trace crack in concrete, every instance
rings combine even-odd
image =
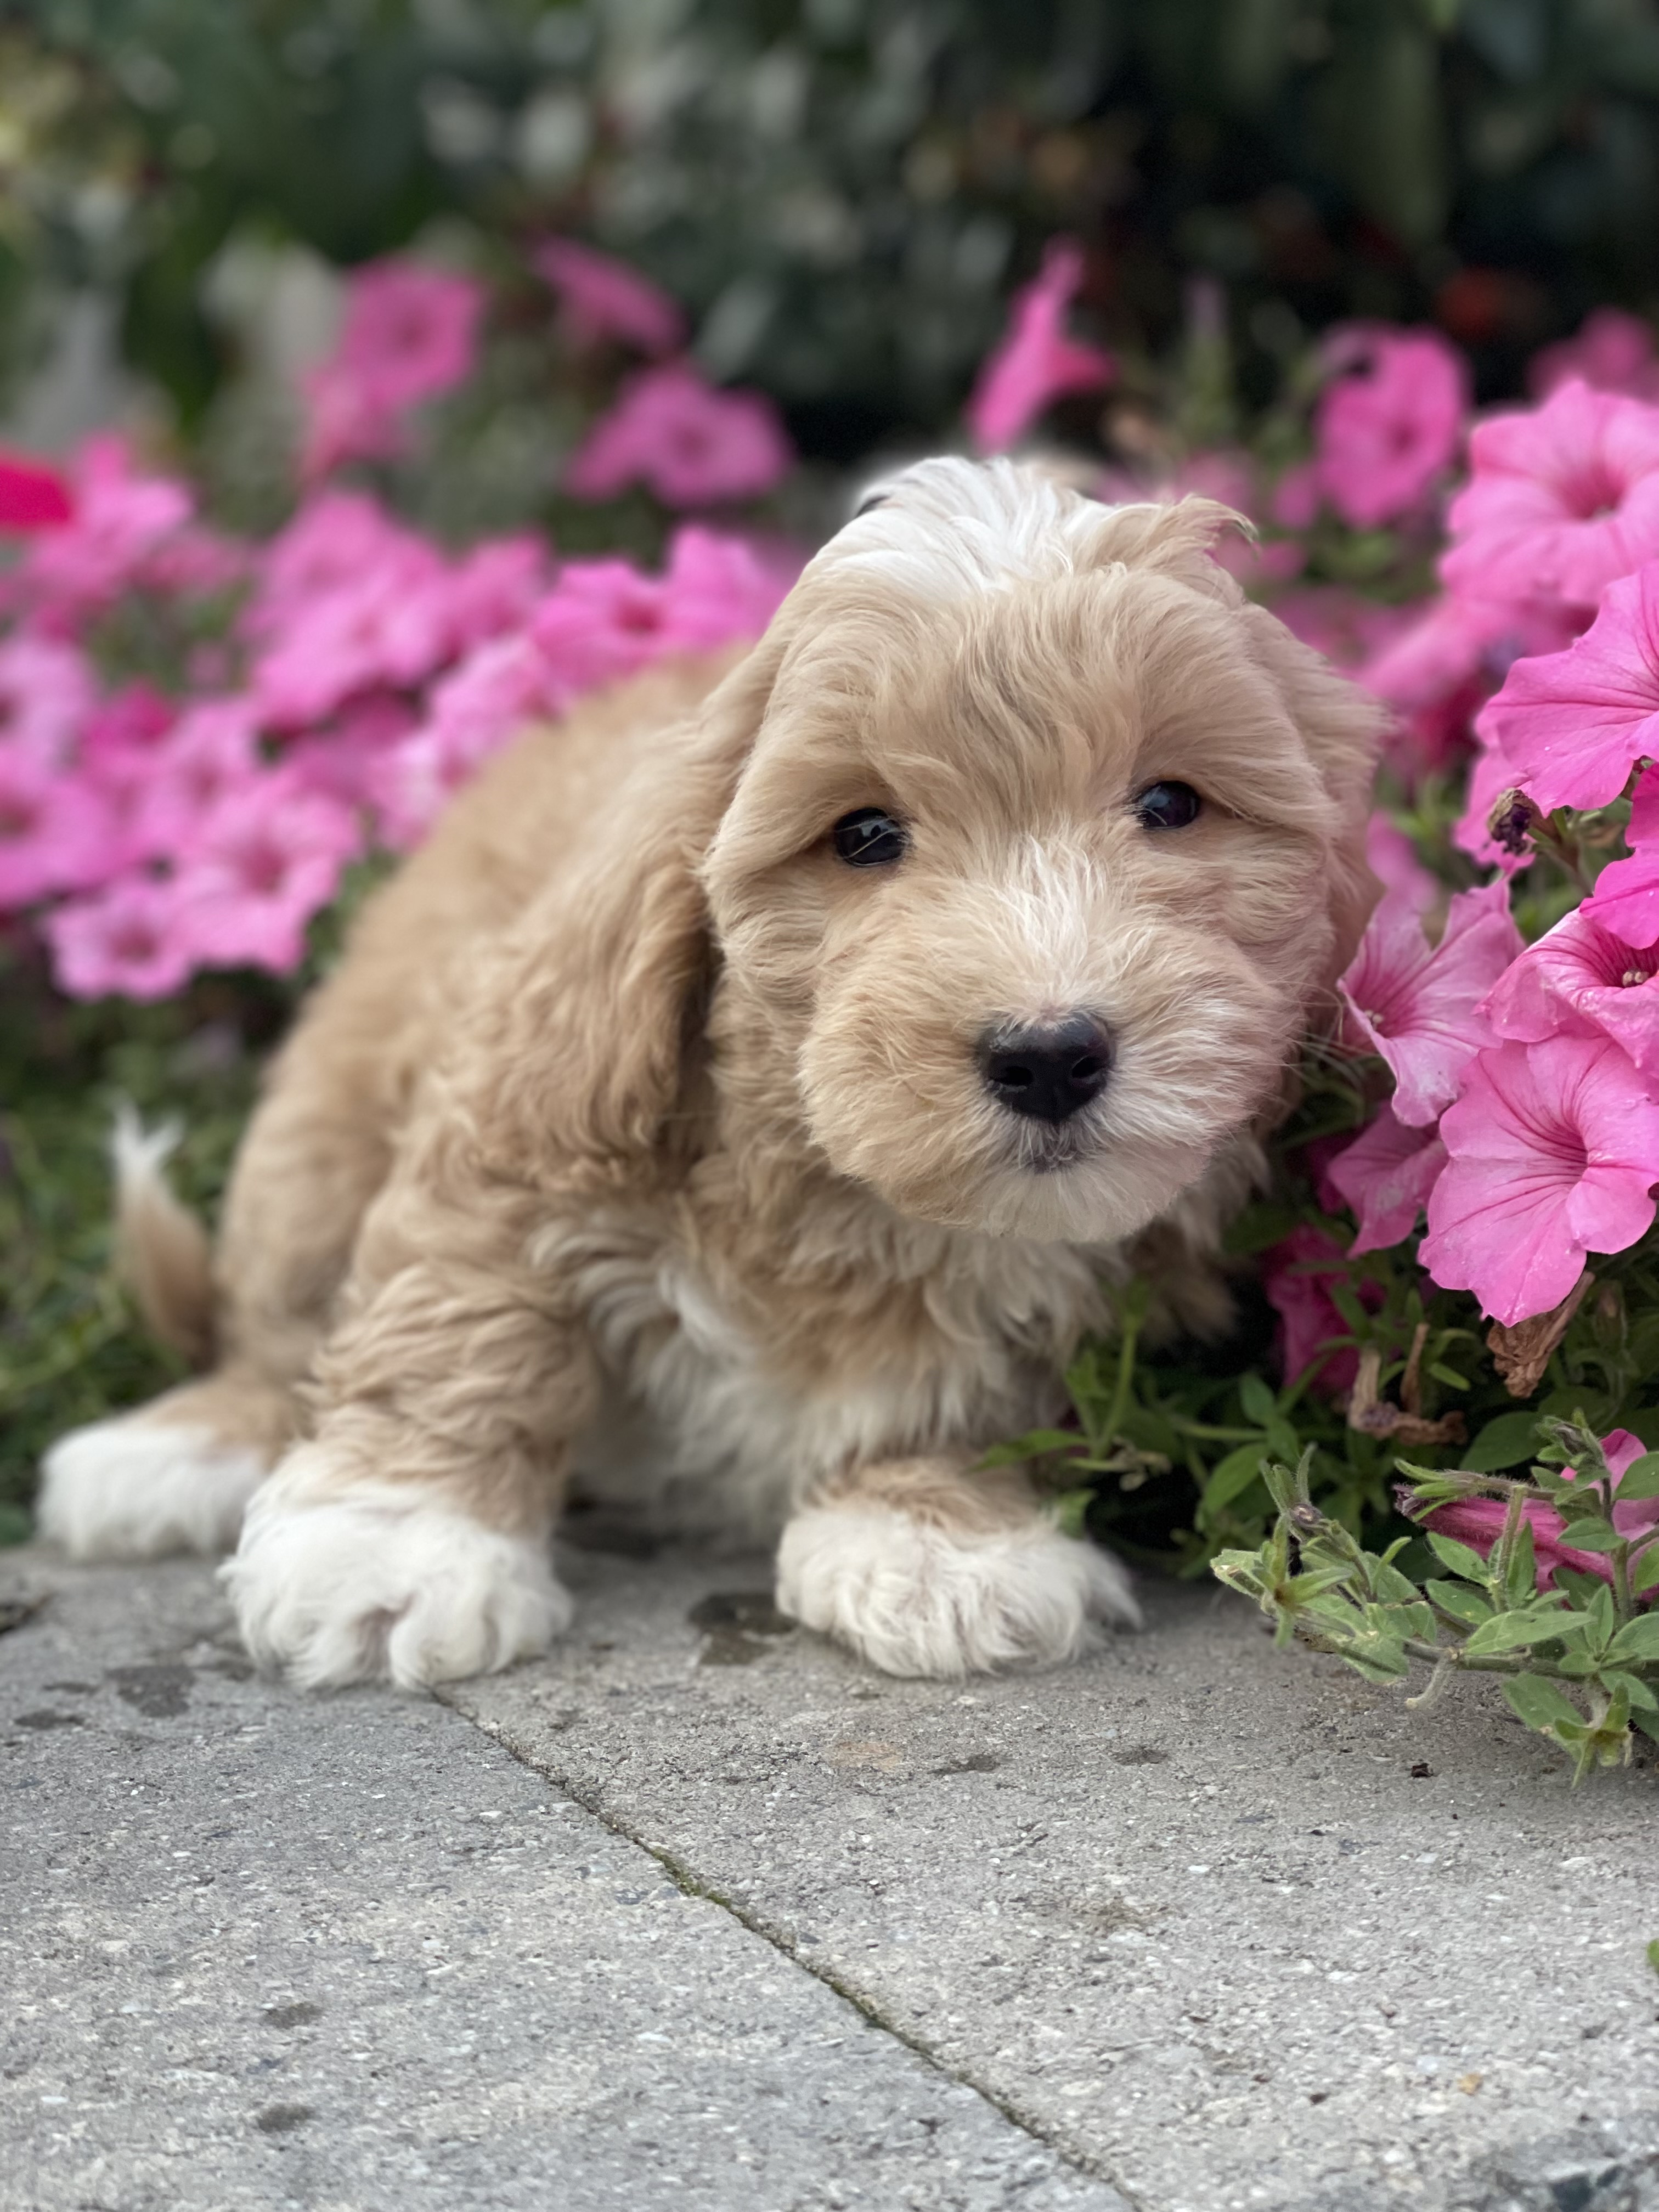
[[[869,2027],[894,2039],[940,2077],[972,2092],[1012,2125],[1079,2173],[1115,2191],[1127,2212],[1149,2210],[1100,2160],[1058,2138],[1014,2101],[947,2062],[910,2030],[884,2015],[878,2005],[827,1966],[804,1956],[785,1929],[704,1881],[672,1850],[635,1832],[597,1795],[532,1755],[500,1729],[472,1715],[447,1685],[433,1686],[434,1697],[522,1765],[594,1818],[611,1833],[650,1856],[684,1895],[711,1902],[850,2006]]]

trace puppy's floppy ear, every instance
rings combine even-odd
[[[583,1161],[593,1165],[649,1152],[679,1101],[715,959],[698,866],[730,800],[763,714],[783,649],[775,629],[715,688],[694,719],[662,731],[626,778],[606,793],[592,846],[574,874],[564,874],[517,924],[464,1044],[470,1114],[488,1154],[507,1172],[544,1178]]]
[[[1332,806],[1334,827],[1326,857],[1325,907],[1333,934],[1331,951],[1321,976],[1319,994],[1325,1005],[1310,1007],[1310,1014],[1328,1010],[1336,982],[1352,960],[1382,890],[1366,858],[1366,838],[1378,752],[1389,719],[1387,708],[1297,639],[1267,609],[1249,605],[1242,610],[1255,654],[1273,677],[1303,737]]]

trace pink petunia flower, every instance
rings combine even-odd
[[[1384,813],[1378,810],[1370,816],[1366,830],[1365,848],[1367,863],[1388,894],[1395,894],[1414,911],[1425,915],[1438,903],[1442,888],[1437,879],[1421,864],[1412,840]]]
[[[1536,1042],[1559,1033],[1605,1034],[1618,1042],[1644,1074],[1659,1077],[1659,946],[1639,951],[1613,934],[1581,908],[1570,913],[1539,941],[1528,948],[1498,981],[1480,1009],[1498,1036],[1518,1042]]]
[[[1069,337],[1063,328],[1066,313],[1083,280],[1084,256],[1075,241],[1057,238],[1048,242],[1039,274],[1014,296],[1008,331],[983,366],[965,411],[973,442],[982,454],[1006,451],[1056,399],[1069,393],[1101,389],[1115,380],[1117,365],[1110,353]]]
[[[285,974],[301,961],[307,923],[335,894],[343,866],[361,850],[362,834],[353,811],[317,792],[304,789],[290,769],[270,772],[221,801],[199,827],[190,866],[177,878],[185,931],[198,964],[219,967],[252,965]]]
[[[282,629],[301,606],[337,587],[355,583],[366,571],[430,553],[424,541],[396,520],[368,494],[326,487],[310,494],[265,549],[256,585],[243,617],[242,629],[255,640],[268,638]]]
[[[1319,1358],[1321,1346],[1334,1338],[1350,1337],[1353,1333],[1329,1294],[1333,1279],[1348,1280],[1347,1255],[1332,1237],[1310,1224],[1302,1224],[1263,1256],[1262,1279],[1265,1293],[1280,1319],[1280,1364],[1286,1381],[1297,1377]],[[1319,1390],[1337,1397],[1352,1388],[1358,1368],[1358,1352],[1351,1345],[1326,1354],[1316,1379]],[[1374,1309],[1380,1302],[1381,1291],[1376,1285],[1363,1284],[1354,1286],[1363,1305]]]
[[[135,469],[126,441],[114,434],[101,434],[86,440],[73,464],[75,510],[71,521],[33,537],[19,568],[18,585],[40,622],[54,628],[74,627],[147,579],[146,569],[172,535],[191,520],[194,502],[185,487],[171,479],[143,475]]]
[[[1455,455],[1468,406],[1468,374],[1462,355],[1437,332],[1353,327],[1334,333],[1328,351],[1338,366],[1357,369],[1328,385],[1315,417],[1319,483],[1341,518],[1356,528],[1374,528],[1417,510]]]
[[[1541,1591],[1554,1588],[1557,1572],[1562,1567],[1592,1575],[1611,1584],[1614,1573],[1609,1555],[1577,1550],[1564,1541],[1569,1525],[1553,1507],[1529,1499],[1522,1506],[1533,1536],[1537,1586]],[[1452,1501],[1422,1516],[1423,1526],[1469,1545],[1487,1558],[1501,1534],[1507,1517],[1505,1503],[1498,1498],[1474,1498]],[[1613,1480],[1613,1524],[1620,1535],[1638,1542],[1659,1527],[1659,1499],[1619,1500],[1619,1480],[1647,1448],[1628,1431],[1615,1429],[1600,1440]],[[1646,1596],[1659,1588],[1659,1555],[1650,1555],[1644,1568],[1638,1565],[1637,1595]],[[1575,1480],[1573,1470],[1565,1469],[1565,1480]]]
[[[566,468],[565,489],[584,501],[608,499],[641,482],[667,507],[687,507],[757,497],[770,490],[790,469],[794,453],[772,402],[757,392],[717,392],[684,362],[639,371],[625,383],[614,409],[593,426]]]
[[[1490,1035],[1474,1009],[1522,946],[1510,912],[1506,886],[1499,884],[1452,896],[1441,942],[1431,948],[1409,899],[1395,893],[1385,897],[1371,919],[1358,953],[1340,983],[1356,1037],[1383,1057],[1396,1079],[1393,1109],[1401,1121],[1413,1127],[1427,1126],[1456,1094],[1460,1074]]]
[[[1401,1122],[1386,1102],[1366,1129],[1324,1167],[1325,1178],[1355,1215],[1359,1227],[1350,1250],[1354,1256],[1400,1243],[1413,1232],[1448,1156],[1443,1145],[1431,1129],[1411,1127]]]
[[[193,947],[180,924],[180,902],[176,886],[139,873],[122,878],[93,896],[65,902],[47,915],[42,927],[52,955],[54,976],[60,988],[72,998],[92,999],[114,994],[146,1000],[167,997],[182,987],[196,963]]]
[[[1555,595],[1572,606],[1593,610],[1608,584],[1659,555],[1659,409],[1572,380],[1560,386],[1540,408],[1490,417],[1470,437],[1471,480],[1453,502],[1448,517],[1453,542],[1439,570],[1448,586],[1486,598],[1533,601]]]
[[[624,264],[570,240],[548,239],[532,252],[532,266],[559,294],[565,327],[573,343],[588,347],[613,337],[652,355],[673,352],[684,342],[685,319],[678,304],[665,293]]]
[[[1643,1078],[1620,1048],[1602,1036],[1559,1036],[1535,1045],[1506,1042],[1482,1051],[1467,1069],[1462,1095],[1442,1117],[1441,1132],[1449,1158],[1428,1201],[1428,1231],[1419,1255],[1437,1284],[1474,1291],[1486,1310],[1507,1326],[1553,1309],[1573,1289],[1589,1254],[1620,1252],[1639,1239],[1654,1220],[1652,1186],[1659,1178],[1659,1110]]]
[[[55,768],[10,745],[0,745],[0,914],[27,907],[51,895],[90,887],[110,872],[112,854],[108,806],[100,793],[76,775]]]
[[[1574,337],[1546,347],[1534,356],[1528,371],[1528,389],[1535,398],[1543,400],[1563,384],[1576,378],[1596,390],[1620,392],[1647,400],[1659,399],[1659,361],[1656,361],[1654,329],[1645,319],[1613,307],[1593,310]]]
[[[307,420],[301,467],[309,481],[326,474],[345,459],[387,458],[403,449],[403,419],[412,407],[455,387],[471,372],[484,295],[482,285],[470,277],[392,257],[362,267],[349,278],[342,335],[333,356],[305,380]]]
[[[446,566],[435,550],[412,538],[371,568],[293,609],[254,661],[249,685],[264,718],[276,727],[301,727],[335,711],[356,691],[385,686],[402,687],[425,681],[452,656],[453,645]]]
[[[1632,848],[1630,856],[1607,865],[1598,877],[1593,893],[1583,903],[1580,913],[1630,946],[1646,949],[1659,942],[1659,764],[1644,770],[1635,788],[1626,838]]]
[[[201,823],[223,801],[249,787],[258,774],[260,716],[257,702],[245,695],[199,702],[187,709],[155,747],[150,771],[137,797],[131,825],[133,849],[139,857],[179,860],[192,854]]]
[[[74,509],[69,485],[57,470],[33,457],[0,450],[0,532],[32,532],[65,523],[72,519]]]
[[[1498,745],[1516,769],[1516,780],[1546,812],[1559,805],[1589,809],[1606,805],[1622,793],[1636,761],[1659,751],[1659,559],[1610,584],[1589,629],[1563,652],[1516,660],[1476,725],[1483,736]]]
[[[489,757],[538,717],[560,713],[569,704],[576,688],[562,683],[546,652],[532,635],[515,633],[486,641],[438,681],[430,691],[427,719],[371,764],[367,786],[384,840],[395,850],[406,850],[424,835],[448,800]]]
[[[56,639],[21,629],[0,643],[0,744],[47,767],[63,763],[70,756],[95,705],[96,683],[89,664],[76,647]]]

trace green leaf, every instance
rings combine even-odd
[[[1243,1493],[1260,1475],[1264,1455],[1264,1445],[1254,1443],[1238,1447],[1228,1454],[1215,1466],[1204,1486],[1201,1511],[1207,1519]]]
[[[1462,1465],[1469,1471],[1482,1473],[1498,1472],[1528,1460],[1536,1440],[1537,1418],[1528,1411],[1504,1413],[1485,1425],[1462,1456]]]
[[[1467,1391],[1471,1386],[1468,1380],[1442,1362],[1435,1361],[1429,1364],[1427,1372],[1444,1386],[1461,1391]]]
[[[1620,1502],[1634,1502],[1659,1497],[1659,1451],[1650,1451],[1633,1462],[1617,1480],[1616,1493]]]
[[[1486,1562],[1470,1547],[1455,1540],[1433,1532],[1427,1532],[1427,1540],[1437,1559],[1456,1576],[1485,1588],[1490,1584],[1490,1575]]]
[[[1555,1609],[1547,1613],[1499,1613],[1477,1628],[1468,1639],[1465,1648],[1472,1656],[1528,1647],[1560,1638],[1582,1618]]]
[[[1584,1626],[1586,1640],[1590,1650],[1598,1655],[1605,1650],[1613,1636],[1617,1622],[1611,1589],[1604,1583],[1593,1595],[1584,1611]]]
[[[1650,1612],[1625,1624],[1607,1645],[1605,1656],[1609,1662],[1659,1662],[1659,1613]]]
[[[1649,1965],[1656,1972],[1659,1972],[1659,1938],[1647,1944],[1645,1954]]]
[[[1058,1452],[1076,1452],[1082,1449],[1085,1440],[1076,1431],[1035,1430],[1015,1440],[994,1445],[981,1456],[980,1466],[988,1468],[1019,1463],[1030,1459]]]
[[[1467,1583],[1435,1579],[1425,1585],[1428,1594],[1443,1610],[1468,1626],[1477,1626],[1492,1617],[1489,1601]]]
[[[1553,1682],[1534,1674],[1520,1674],[1504,1679],[1503,1685],[1504,1693],[1512,1709],[1527,1726],[1544,1733],[1568,1729],[1582,1732],[1585,1725],[1581,1713]]]
[[[1650,1712],[1659,1716],[1659,1698],[1650,1685],[1639,1677],[1620,1671],[1603,1669],[1602,1679],[1608,1690],[1621,1689],[1631,1707],[1640,1712]]]
[[[1240,1399],[1247,1417],[1258,1426],[1265,1429],[1278,1418],[1277,1401],[1266,1382],[1258,1375],[1250,1372],[1243,1377],[1240,1385]]]
[[[1537,1581],[1534,1545],[1530,1521],[1522,1517],[1504,1554],[1504,1593],[1510,1606],[1522,1606],[1535,1591]]]
[[[1572,1548],[1598,1553],[1610,1553],[1626,1540],[1611,1523],[1603,1518],[1592,1516],[1568,1522],[1564,1528],[1561,1538]]]

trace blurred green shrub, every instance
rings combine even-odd
[[[92,287],[118,300],[127,359],[167,390],[189,428],[234,364],[204,305],[202,276],[228,240],[249,234],[301,240],[337,262],[386,251],[447,214],[508,243],[565,226],[629,257],[688,302],[708,369],[763,384],[786,404],[805,449],[845,459],[880,436],[933,430],[950,416],[1041,236],[1065,227],[1091,246],[1091,306],[1127,353],[1157,356],[1179,335],[1186,279],[1204,275],[1225,285],[1243,379],[1265,392],[1310,327],[1349,313],[1438,319],[1474,350],[1487,391],[1512,385],[1522,355],[1602,298],[1648,307],[1659,294],[1659,15],[1641,0],[0,0],[0,366],[16,377],[45,345],[52,301]]]

